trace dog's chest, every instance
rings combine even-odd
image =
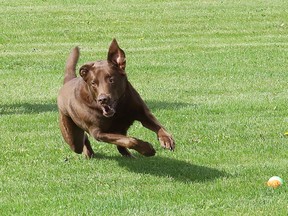
[[[133,124],[134,120],[131,116],[123,115],[124,114],[118,115],[120,114],[116,115],[110,118],[103,118],[99,119],[99,126],[100,130],[107,133],[111,133],[113,132],[118,133],[125,134],[131,125]]]

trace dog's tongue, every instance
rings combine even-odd
[[[104,105],[102,108],[103,112],[103,115],[106,117],[111,117],[115,114],[115,110],[109,106],[108,105]]]

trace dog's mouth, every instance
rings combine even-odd
[[[108,117],[108,118],[113,116],[116,112],[115,110],[116,104],[116,102],[113,103],[109,105],[107,104],[101,104],[101,108],[103,113],[103,116]]]

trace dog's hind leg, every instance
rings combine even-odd
[[[125,157],[134,158],[134,157],[127,148],[121,146],[117,146],[117,148],[120,154]]]
[[[83,151],[86,157],[88,158],[92,158],[95,154],[92,148],[89,140],[87,134],[84,134],[84,144]]]
[[[72,150],[76,153],[81,154],[84,149],[84,153],[88,158],[92,157],[94,153],[92,149],[89,141],[87,136],[84,131],[75,124],[71,118],[67,116],[60,112],[59,120],[60,126],[61,131],[64,139],[69,145]]]

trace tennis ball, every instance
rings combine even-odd
[[[275,176],[271,177],[268,181],[267,184],[269,187],[273,187],[274,189],[277,188],[282,185],[284,181],[283,180],[283,179],[277,176]]]

